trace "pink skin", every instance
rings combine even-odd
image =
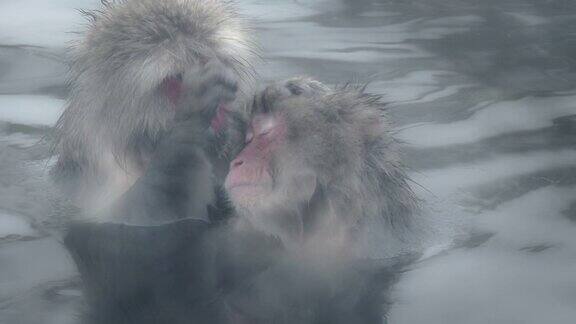
[[[174,107],[177,105],[181,97],[182,91],[182,81],[180,77],[174,76],[166,78],[163,82],[163,91],[165,95],[169,100]]]
[[[258,114],[253,118],[249,129],[246,135],[246,146],[230,164],[230,170],[225,181],[225,187],[231,195],[234,200],[242,200],[250,198],[256,198],[267,192],[271,189],[272,182],[272,178],[270,170],[270,161],[275,150],[285,141],[287,128],[285,121],[280,115],[267,113],[269,114]]]
[[[183,87],[182,81],[181,77],[177,76],[172,76],[165,79],[162,84],[162,90],[164,94],[168,99],[172,105],[172,108],[175,109],[179,102],[182,95]],[[211,121],[211,127],[214,132],[218,133],[224,129],[226,125],[226,116],[228,112],[227,104],[223,103],[218,106],[217,111],[214,117]]]

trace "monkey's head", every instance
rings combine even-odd
[[[242,20],[228,1],[208,0],[119,0],[103,1],[104,9],[86,13],[90,21],[82,39],[71,48],[70,93],[69,105],[57,123],[55,153],[60,154],[54,173],[57,179],[66,178],[70,193],[82,191],[89,196],[93,195],[93,187],[104,188],[129,186],[145,166],[157,142],[169,128],[177,115],[196,114],[205,118],[207,126],[217,133],[224,128],[226,110],[233,110],[244,94],[251,92],[254,72],[252,66],[254,50]]]
[[[131,108],[143,110],[142,104],[146,104],[148,99],[156,97],[170,103],[164,108],[176,108],[186,94],[204,73],[227,72],[223,75],[210,75],[210,77],[231,78],[230,82],[238,82],[252,76],[251,60],[253,53],[249,38],[246,34],[242,21],[228,2],[213,0],[142,0],[138,1],[125,0],[105,3],[105,10],[89,13],[92,20],[83,40],[73,47],[73,71],[78,88],[86,84],[87,92],[103,86],[106,95],[115,94],[122,98],[134,99],[144,97],[137,103],[126,103],[137,107],[109,107],[116,113],[118,109]]]
[[[328,235],[345,235],[347,241],[370,217],[391,226],[406,226],[416,206],[416,199],[407,182],[407,178],[400,161],[396,142],[391,135],[391,130],[383,104],[378,96],[366,94],[361,87],[347,86],[337,89],[331,89],[316,81],[308,79],[293,79],[269,87],[255,97],[250,114],[245,140],[245,147],[231,163],[225,186],[235,207],[245,219],[258,228],[284,237],[303,238],[321,232]]]
[[[72,100],[86,100],[95,118],[101,117],[107,125],[115,120],[122,121],[123,128],[158,127],[169,120],[178,109],[196,109],[194,100],[186,100],[198,93],[210,92],[212,87],[234,93],[236,89],[245,92],[251,84],[253,49],[241,20],[228,2],[213,0],[142,0],[138,1],[127,1],[105,2],[105,10],[89,13],[92,20],[84,38],[72,48]],[[225,97],[221,101],[222,106],[235,98]],[[215,115],[214,108],[209,114]]]

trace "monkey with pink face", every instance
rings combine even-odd
[[[80,219],[96,222],[110,221],[124,223],[159,224],[189,217],[207,219],[205,205],[213,202],[215,198],[212,188],[221,183],[227,167],[223,143],[228,134],[222,131],[225,121],[224,112],[240,104],[251,92],[254,81],[253,61],[255,51],[244,23],[230,2],[217,0],[104,0],[102,9],[84,13],[91,19],[82,38],[72,46],[70,53],[70,97],[66,108],[56,125],[54,152],[59,157],[51,171],[55,181],[72,202],[82,210]],[[187,173],[169,173],[175,166],[170,164],[193,164]],[[137,182],[148,182],[147,190],[141,190],[142,186],[133,186]],[[183,196],[177,197],[170,192],[178,187]]]
[[[353,250],[361,248],[367,233],[363,232],[367,223],[372,227],[380,225],[399,235],[411,228],[418,210],[417,200],[409,184],[399,155],[398,144],[391,134],[391,128],[384,106],[379,96],[364,93],[361,88],[351,85],[338,89],[331,89],[317,81],[306,78],[295,78],[270,86],[255,97],[250,110],[250,119],[245,138],[245,146],[232,162],[224,185],[241,220],[260,230],[277,235],[286,243],[299,242],[321,249]]]
[[[388,306],[387,293],[405,259],[374,259],[373,243],[381,236],[405,236],[414,226],[413,217],[417,212],[417,201],[408,184],[381,100],[354,86],[332,89],[316,81],[302,78],[280,82],[251,97],[252,51],[242,23],[228,3],[215,0],[122,0],[106,3],[104,9],[90,14],[94,19],[83,40],[73,50],[70,103],[58,123],[55,151],[59,156],[52,175],[85,216],[70,226],[64,242],[74,259],[82,278],[87,308],[84,319],[88,323],[380,323]]]
[[[379,236],[385,235],[391,240],[407,240],[418,232],[414,223],[418,214],[419,204],[410,186],[399,156],[398,144],[392,136],[384,104],[379,96],[365,93],[362,87],[350,85],[334,89],[310,78],[295,78],[273,84],[255,96],[250,106],[244,147],[232,162],[224,185],[237,214],[230,231],[265,233],[279,239],[282,247],[266,270],[255,275],[248,292],[234,292],[232,302],[240,305],[239,309],[251,311],[248,323],[382,323],[387,311],[389,287],[397,279],[400,269],[413,259],[415,253],[391,258],[382,258],[384,246],[378,246]],[[294,310],[287,316],[288,309]]]

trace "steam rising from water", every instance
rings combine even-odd
[[[421,194],[427,201],[427,212],[437,213],[458,231],[461,222],[477,234],[458,249],[447,251],[418,264],[397,286],[390,323],[571,323],[576,317],[574,291],[575,254],[574,193],[574,85],[573,34],[576,11],[571,1],[531,1],[527,0],[479,1],[436,0],[424,1],[308,1],[242,1],[243,13],[258,17],[260,39],[268,62],[259,73],[267,79],[277,79],[305,73],[331,83],[343,83],[351,78],[374,79],[373,90],[387,94],[395,120],[403,130],[399,134],[408,144],[406,161],[413,169],[412,178],[423,187]],[[43,122],[29,112],[40,108],[37,101],[27,101],[30,105],[16,104],[14,95],[24,102],[24,93],[42,94],[50,98],[62,98],[65,93],[61,84],[64,68],[53,57],[59,58],[64,41],[73,36],[66,34],[80,19],[73,7],[89,7],[98,1],[25,1],[5,1],[0,4],[0,43],[10,46],[20,44],[50,46],[45,50],[21,46],[0,48],[0,166],[0,209],[40,228],[47,216],[35,183],[23,180],[22,165],[37,175],[43,170],[39,163],[24,165],[20,161],[39,161],[38,151],[21,153],[22,136],[39,138],[38,124],[47,124],[56,117],[56,111]],[[45,237],[32,241],[0,241],[0,259],[5,267],[0,273],[1,323],[34,323],[38,317],[45,323],[67,324],[73,320],[70,293],[58,288],[53,299],[44,299],[45,285],[73,276],[72,266],[54,239]],[[17,234],[25,227],[4,225],[5,229]],[[22,68],[51,65],[47,70]]]

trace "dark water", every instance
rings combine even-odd
[[[369,90],[385,95],[398,128],[398,136],[406,142],[406,159],[415,181],[421,185],[421,194],[429,199],[436,214],[450,214],[454,227],[464,227],[474,235],[464,243],[424,261],[400,282],[390,323],[575,323],[576,315],[576,0],[412,0],[380,1],[358,0],[309,1],[242,0],[241,11],[255,21],[255,31],[264,52],[264,62],[259,69],[263,79],[270,80],[305,74],[335,85],[349,81],[370,82]],[[69,278],[75,275],[68,258],[50,233],[59,213],[46,211],[51,195],[43,177],[47,155],[45,147],[32,145],[56,119],[67,93],[64,84],[64,46],[81,26],[81,20],[73,8],[95,6],[95,1],[0,0],[0,323],[67,323],[75,318],[70,310],[77,299],[77,291],[69,286]]]

